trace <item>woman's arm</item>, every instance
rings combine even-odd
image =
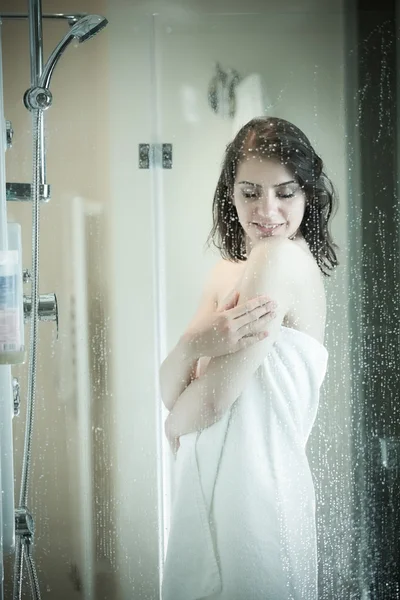
[[[204,289],[198,310],[174,349],[169,354],[161,365],[159,372],[159,377],[162,401],[168,410],[171,411],[176,401],[196,377],[199,366],[198,364],[201,357],[194,354],[190,331],[193,329],[193,325],[205,314],[209,314],[215,310],[215,281],[218,277],[221,260],[212,269],[205,283]]]
[[[165,424],[169,436],[177,438],[181,435],[207,428],[219,420],[241,394],[250,378],[260,365],[279,336],[282,322],[290,307],[294,305],[299,282],[303,285],[307,284],[306,270],[310,270],[309,262],[303,250],[291,241],[284,238],[269,238],[253,249],[248,259],[243,279],[239,288],[241,303],[259,294],[269,294],[277,301],[276,316],[268,325],[268,338],[233,354],[212,358],[204,375],[190,384],[177,400]]]
[[[162,401],[168,410],[172,410],[177,399],[196,377],[198,362],[198,357],[191,356],[191,347],[184,334],[176,345],[163,362],[160,368],[159,375]]]

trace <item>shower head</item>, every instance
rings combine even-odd
[[[71,28],[69,34],[78,39],[80,43],[86,41],[94,36],[105,27],[108,23],[107,18],[97,15],[86,15],[77,21]]]
[[[90,39],[108,25],[108,21],[105,17],[98,15],[85,15],[74,23],[71,26],[69,31],[59,43],[49,57],[41,75],[38,84],[39,87],[48,89],[50,85],[50,81],[55,67],[59,59],[67,47],[73,39],[77,39],[81,43]]]

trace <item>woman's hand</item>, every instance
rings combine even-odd
[[[233,290],[226,299],[221,309],[202,317],[199,321],[192,324],[191,329],[185,332],[184,336],[192,356],[197,358],[202,356],[215,357],[233,353],[250,346],[267,337],[266,326],[275,316],[273,310],[277,304],[265,296],[260,296],[238,305],[239,295],[238,291]]]

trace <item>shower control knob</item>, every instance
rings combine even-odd
[[[6,120],[6,144],[7,148],[11,148],[12,146],[12,141],[14,133],[14,131],[12,127],[12,123],[10,121]]]
[[[36,110],[46,110],[51,106],[52,102],[52,95],[49,89],[38,87],[34,87],[36,88],[31,88],[25,92],[24,97],[24,103],[26,108],[31,111]]]
[[[58,322],[58,310],[57,299],[56,294],[52,293],[48,294],[44,294],[39,296],[38,310],[38,319],[41,321],[56,321],[57,331],[57,338],[59,329]],[[24,295],[23,299],[24,309],[24,321],[25,323],[30,320],[32,312],[32,300],[31,296]]]

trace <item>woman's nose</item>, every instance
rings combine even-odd
[[[276,211],[279,205],[279,200],[276,196],[274,192],[270,192],[272,193],[263,193],[259,198],[259,204],[263,211],[266,212],[272,211]]]

